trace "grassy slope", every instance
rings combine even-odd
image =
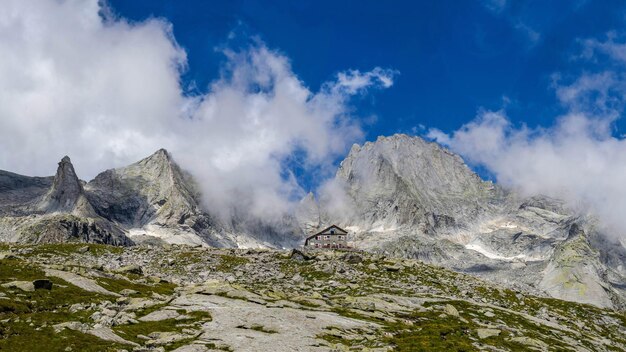
[[[358,272],[357,279],[349,280],[336,272],[321,270],[314,261],[304,262],[291,261],[279,253],[273,257],[286,278],[299,274],[304,280],[297,294],[334,303],[329,310],[348,317],[375,322],[383,327],[374,338],[346,338],[351,332],[336,333],[331,330],[319,336],[330,343],[357,350],[367,347],[391,346],[400,351],[472,351],[489,345],[508,351],[525,351],[529,348],[511,338],[522,336],[545,342],[553,350],[565,350],[567,341],[577,341],[589,350],[598,350],[594,342],[597,336],[626,345],[626,339],[622,333],[626,326],[626,314],[596,307],[553,299],[536,297],[498,288],[471,277],[417,262],[392,270],[385,269],[398,263],[366,259],[363,263],[351,265]],[[115,299],[97,294],[86,292],[60,279],[50,278],[55,285],[51,291],[40,290],[28,292],[0,287],[0,293],[6,297],[0,299],[0,350],[23,351],[39,350],[44,345],[48,351],[61,351],[69,346],[75,351],[103,351],[127,347],[103,341],[91,335],[68,330],[55,334],[51,325],[68,321],[91,322],[89,316],[93,311],[70,312],[69,306],[77,303],[86,304]],[[44,272],[29,259],[75,254],[82,246],[73,244],[21,247],[30,249],[23,259],[0,259],[0,283],[18,280],[29,281],[45,277]],[[422,309],[399,313],[371,311],[354,308],[349,299],[368,297],[382,294],[425,298]],[[192,316],[188,319],[179,321],[143,322],[113,328],[119,335],[131,341],[142,342],[136,335],[147,335],[155,331],[180,331],[184,325],[210,320],[210,315]],[[172,294],[175,285],[169,283],[145,284],[134,282],[135,276],[120,277],[104,275],[96,280],[104,287],[115,292],[128,288],[138,291],[137,297],[149,297],[155,293],[166,295]],[[280,286],[289,279],[276,280],[271,284],[252,283],[242,285],[251,292],[290,300],[296,293],[288,291],[296,288]],[[247,258],[230,254],[213,255],[214,270],[229,273],[240,269],[251,261]],[[193,264],[202,265],[208,259],[195,252],[176,252],[176,262],[185,265]],[[120,254],[123,248],[90,245],[89,255]],[[495,327],[502,331],[499,335],[481,339],[477,336],[477,329],[488,326]],[[557,329],[531,319],[546,312],[561,328]],[[459,318],[444,313],[444,308],[448,303],[459,311]],[[458,286],[451,283],[460,281],[470,282],[466,293],[461,294]],[[429,288],[429,293],[418,293],[406,288],[412,285]],[[156,306],[137,313],[138,318],[162,307]],[[182,267],[175,264],[168,270],[180,271]],[[315,308],[315,300],[303,304]],[[184,340],[166,349],[182,345]],[[334,280],[337,285],[327,285]],[[608,319],[614,323],[604,323]]]

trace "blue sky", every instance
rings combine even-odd
[[[232,31],[245,36],[259,36],[270,48],[278,50],[290,59],[295,73],[314,91],[338,72],[350,68],[366,71],[378,66],[399,71],[393,87],[354,101],[357,115],[362,117],[377,116],[376,122],[365,124],[366,140],[399,132],[420,134],[419,126],[435,127],[445,131],[454,130],[475,117],[480,108],[495,110],[505,107],[509,119],[516,124],[549,126],[564,109],[555,97],[552,81],[554,73],[561,74],[564,82],[584,71],[595,71],[597,65],[574,59],[581,51],[580,40],[601,37],[610,31],[624,27],[626,2],[620,1],[422,1],[383,2],[379,1],[169,1],[147,0],[132,1],[110,0],[110,5],[117,14],[134,21],[142,21],[149,17],[163,17],[172,23],[175,38],[188,54],[188,69],[184,76],[185,87],[193,83],[202,91],[217,75],[225,57],[214,48],[229,44],[228,37]]]
[[[169,150],[180,165],[200,181],[205,205],[217,212],[243,206],[259,217],[281,216],[309,191],[341,192],[340,188],[326,188],[352,144],[400,132],[427,137],[458,153],[478,173],[525,195],[542,194],[562,198],[571,205],[591,208],[610,226],[626,229],[626,140],[623,136],[626,99],[626,2],[609,0],[531,1],[494,0],[458,1],[275,1],[39,0],[34,4],[20,0],[4,0],[0,25],[0,168],[28,175],[51,175],[64,155],[70,156],[81,178],[90,179],[105,169],[129,165],[163,147]]]

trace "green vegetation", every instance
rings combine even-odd
[[[198,252],[186,251],[185,252],[181,252],[176,255],[177,263],[178,265],[182,265],[195,264],[203,262],[204,259],[202,255],[201,256]]]
[[[99,277],[96,281],[103,287],[111,291],[118,293],[125,289],[131,289],[139,292],[138,296],[142,296],[148,297],[155,293],[166,295],[172,294],[176,285],[169,283],[165,283],[163,282],[150,285],[138,283],[128,280],[115,277]]]
[[[37,290],[32,292],[28,292],[17,289],[12,289],[0,287],[0,292],[6,294],[7,299],[0,299],[0,312],[9,313],[13,313],[46,312],[68,307],[73,304],[78,303],[86,303],[99,302],[106,299],[102,295],[85,291],[63,280],[54,277],[49,279],[53,284],[52,290]],[[46,278],[45,273],[36,267],[20,260],[0,260],[0,282],[4,283],[12,281],[31,281],[38,279]]]
[[[85,291],[75,286],[57,278],[49,278],[53,283],[52,290],[38,290],[31,292],[26,292],[19,289],[0,288],[6,298],[0,300],[0,350],[31,351],[41,350],[44,345],[46,350],[53,351],[61,351],[68,346],[77,351],[108,351],[120,346],[104,341],[94,336],[74,331],[65,330],[57,335],[50,326],[58,323],[70,321],[87,322],[90,311],[81,310],[75,313],[69,311],[70,306],[77,303],[87,304],[104,301],[108,297]],[[36,267],[20,260],[0,260],[0,281],[3,283],[16,280],[24,281],[45,278],[45,273]]]
[[[38,265],[42,262],[51,263],[93,280],[110,291],[135,290],[129,295],[142,300],[111,297],[85,291],[58,278],[47,278],[53,282],[52,290],[23,291],[19,289],[0,287],[0,350],[39,350],[42,345],[53,351],[70,347],[75,351],[105,351],[128,347],[100,340],[94,336],[67,329],[55,334],[53,325],[63,322],[87,323],[90,327],[102,317],[110,320],[117,310],[132,314],[115,318],[112,329],[122,338],[147,346],[160,338],[164,348],[170,350],[194,342],[203,324],[213,319],[207,311],[188,311],[170,303],[174,293],[200,292],[235,299],[278,307],[298,304],[296,309],[315,311],[325,310],[369,324],[347,329],[327,327],[318,337],[338,349],[358,350],[389,346],[398,351],[473,351],[477,350],[528,351],[529,344],[546,345],[555,350],[566,350],[573,345],[596,351],[600,342],[605,350],[618,351],[626,342],[621,329],[626,325],[626,314],[589,305],[533,296],[520,292],[501,288],[473,277],[415,261],[386,259],[374,255],[358,254],[363,257],[349,262],[339,253],[325,253],[306,261],[293,260],[278,252],[238,254],[232,251],[206,251],[174,246],[155,256],[146,248],[120,249],[108,246],[76,244],[4,247],[19,251],[18,258],[0,260],[0,284],[12,281],[29,281],[45,278],[45,273]],[[118,274],[97,266],[111,258],[123,264],[128,255],[119,251],[129,251],[143,260],[144,273],[162,269],[163,274],[187,282],[195,279],[198,286],[176,289],[177,285],[139,274]],[[144,323],[140,318],[162,309],[176,309],[181,317]],[[245,320],[236,327],[279,336],[283,332]],[[223,273],[214,273],[213,267],[222,272],[242,271],[235,283],[224,282]],[[216,280],[215,286],[202,287],[204,278]],[[195,275],[203,271],[200,281]]]
[[[106,351],[116,351],[120,349],[127,348],[127,346],[103,340],[95,336],[79,332],[66,329],[59,333],[55,333],[51,327],[35,329],[26,322],[13,322],[9,323],[0,323],[0,350],[13,351],[65,351],[68,347],[75,351],[97,352]]]
[[[477,350],[472,344],[470,337],[474,335],[471,323],[462,321],[457,318],[446,315],[442,316],[440,312],[428,311],[430,312],[415,312],[404,317],[408,323],[386,323],[385,330],[388,334],[384,341],[399,351],[472,351]]]
[[[216,270],[224,272],[229,272],[238,266],[248,263],[248,260],[245,258],[233,255],[220,255],[220,261],[216,267]]]
[[[262,325],[256,324],[253,325],[249,326],[240,325],[236,327],[242,329],[247,329],[261,332],[269,334],[275,334],[279,332],[273,329],[267,328]]]
[[[179,319],[168,319],[157,321],[140,322],[136,324],[120,325],[112,329],[121,336],[130,341],[141,343],[145,341],[138,335],[147,336],[155,332],[167,332],[180,333],[185,328],[187,328],[191,325],[198,325],[211,320],[210,313],[203,311],[193,311],[187,312],[181,309],[178,313],[184,314],[187,318]],[[194,340],[190,337],[167,345],[167,350],[172,350]]]
[[[108,253],[117,254],[121,254],[123,251],[123,247],[112,246],[108,245],[100,244],[72,243],[57,243],[53,244],[23,245],[15,245],[12,247],[19,249],[28,249],[29,253],[26,256],[56,255],[67,256],[71,254],[80,254],[83,249],[88,248],[87,253],[92,256],[98,257]]]
[[[146,336],[154,332],[179,332],[184,328],[180,325],[190,322],[188,320],[165,319],[167,320],[156,321],[140,322],[136,324],[131,324],[116,326],[113,329],[118,335],[130,341],[141,343],[146,340],[136,337],[140,335]]]

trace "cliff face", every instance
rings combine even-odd
[[[37,209],[45,213],[68,213],[85,217],[94,217],[96,215],[91,205],[86,198],[83,186],[76,173],[69,157],[65,156],[60,162],[50,190],[44,195],[37,205]]]
[[[24,176],[9,172],[0,170],[0,216],[19,213],[24,205],[38,200],[49,191],[55,178],[53,177],[32,177]]]
[[[375,224],[385,227],[410,226],[464,226],[472,219],[494,210],[496,205],[502,202],[502,191],[489,182],[484,182],[465,165],[460,157],[449,152],[438,145],[404,135],[395,135],[391,137],[381,137],[375,142],[370,142],[361,147],[354,146],[348,156],[341,164],[336,176],[337,180],[346,185],[346,191],[353,203],[356,222],[367,227]]]
[[[98,175],[86,185],[87,195],[99,215],[126,228],[132,236],[142,239],[157,238],[167,242],[219,246],[236,246],[210,215],[202,210],[199,204],[199,196],[195,183],[189,174],[180,169],[166,150],[162,149],[150,156],[126,167],[108,170]]]
[[[625,250],[623,245],[603,242],[594,220],[569,209],[561,201],[538,195],[527,199],[483,180],[468,168],[461,158],[438,145],[416,137],[395,134],[361,146],[355,145],[340,166],[335,179],[335,196],[343,198],[345,211],[342,215],[325,206],[333,202],[320,202],[319,216],[323,225],[335,223],[350,230],[354,246],[391,255],[418,259],[482,277],[512,287],[528,291],[545,292],[554,297],[603,306],[623,306],[626,301]],[[308,217],[302,216],[299,223],[315,223],[318,214],[310,211]]]

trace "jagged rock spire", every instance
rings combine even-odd
[[[60,162],[51,188],[47,194],[43,196],[38,205],[39,210],[49,213],[55,212],[72,213],[78,212],[82,215],[89,215],[93,214],[93,210],[84,196],[84,189],[76,173],[69,157],[65,155]]]

